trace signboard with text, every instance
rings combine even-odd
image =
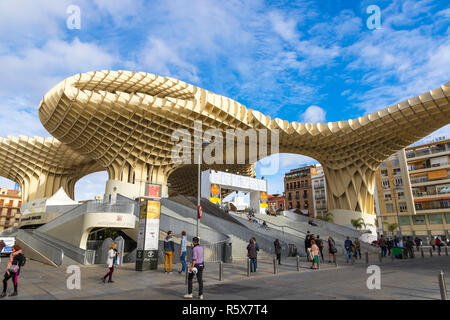
[[[149,185],[146,192],[153,197],[148,196],[140,198],[140,209],[138,231],[136,259],[136,271],[151,270],[157,269],[158,257],[159,236],[160,214],[161,210],[160,195],[160,191],[161,189],[159,185]]]

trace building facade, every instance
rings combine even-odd
[[[275,211],[280,209],[284,210],[285,208],[285,195],[280,195],[277,194],[273,195],[268,195],[268,207]]]
[[[312,190],[312,175],[317,173],[316,165],[312,165],[290,170],[290,172],[286,173],[284,179],[286,201],[285,208],[288,209],[299,209],[304,215],[314,216],[314,204]]]
[[[398,152],[382,163],[377,173],[376,178],[377,195],[376,200],[376,209],[378,217],[378,229],[385,234],[392,234],[388,227],[394,223],[398,224],[403,236],[417,236],[427,243],[434,237],[438,236],[442,239],[448,238],[450,230],[450,139],[442,139],[429,143],[408,147]]]
[[[328,211],[327,209],[326,180],[322,166],[316,166],[316,173],[312,175],[312,190],[314,201],[314,217],[322,216]]]
[[[7,188],[0,188],[0,231],[10,228],[17,227],[19,226],[20,216],[20,207],[22,203],[21,199],[22,195],[20,190],[11,190]]]

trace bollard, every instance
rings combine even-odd
[[[277,269],[276,258],[274,258],[273,261],[274,274],[277,274]]]
[[[369,256],[368,252],[365,252],[365,258],[366,264],[369,264]]]
[[[300,258],[297,254],[297,271],[300,271]]]
[[[223,279],[223,263],[221,260],[219,263],[219,281],[222,281]]]
[[[335,267],[338,267],[336,256],[335,252],[334,254],[333,252],[333,258],[335,265]]]
[[[431,257],[433,256],[431,247],[429,250],[430,254],[430,258]]]
[[[438,251],[437,249],[438,253],[438,256],[441,256],[441,246],[438,246]]]
[[[420,248],[422,258],[424,258],[424,255],[423,248]]]
[[[247,276],[250,277],[250,259],[247,259]]]
[[[186,265],[185,278],[185,285],[189,284],[188,283],[188,279],[189,271],[188,273],[188,268]]]
[[[438,276],[439,284],[440,288],[441,298],[443,300],[447,300],[447,290],[444,275],[442,269]]]

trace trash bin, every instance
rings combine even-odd
[[[399,259],[403,259],[402,249],[400,248],[392,248],[391,250],[393,255],[394,255],[395,258]]]
[[[291,257],[295,257],[297,254],[297,249],[295,245],[293,244],[288,244],[289,248],[289,251],[288,256]]]
[[[232,242],[225,244],[224,249],[224,253],[223,262],[226,263],[232,263]]]

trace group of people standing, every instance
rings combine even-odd
[[[308,261],[312,262],[311,269],[318,269],[318,260],[320,254],[321,261],[324,262],[323,249],[325,245],[323,241],[318,234],[316,237],[315,235],[310,233],[308,230],[305,240],[305,249],[307,256]],[[334,239],[330,235],[328,238],[328,243],[329,263],[335,262],[335,255],[337,251]]]

